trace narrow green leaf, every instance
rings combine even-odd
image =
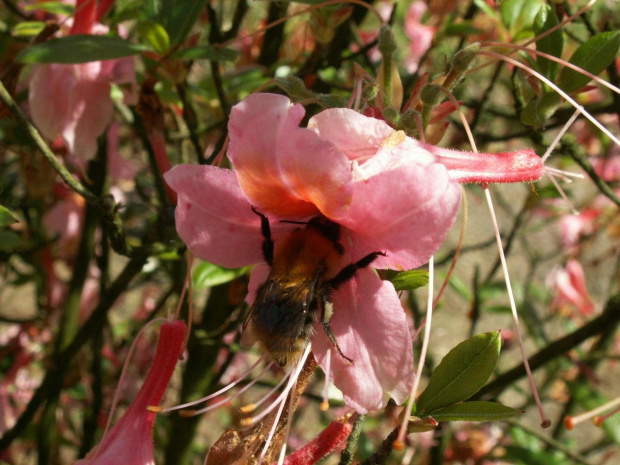
[[[146,45],[134,44],[117,36],[91,35],[71,35],[34,45],[24,50],[17,56],[16,61],[23,63],[50,63],[73,64],[114,59],[134,55],[150,49]]]
[[[536,46],[537,50],[558,58],[561,57],[563,46],[563,39],[562,30],[558,29],[537,41]],[[546,32],[556,26],[559,22],[555,10],[548,5],[543,5],[540,9],[534,21],[534,31],[537,36]],[[558,63],[543,57],[537,57],[538,67],[542,74],[553,82],[555,81],[559,64]]]
[[[570,58],[569,62],[595,75],[600,74],[616,57],[620,48],[620,31],[614,31],[612,32],[604,32],[593,37],[579,47]],[[578,90],[589,82],[590,78],[569,68],[564,68],[559,79],[558,84],[565,92],[569,93]]]
[[[248,268],[229,269],[220,267],[207,262],[204,262],[197,266],[193,273],[193,284],[195,289],[201,289],[229,282],[247,272]]]
[[[46,24],[42,21],[25,21],[17,24],[13,29],[12,34],[17,37],[32,37],[36,36],[45,28]]]
[[[165,20],[164,24],[170,38],[170,45],[176,45],[181,44],[185,39],[203,11],[207,4],[207,0],[187,0],[183,1],[171,0],[164,0],[162,11]]]
[[[5,207],[0,205],[0,228],[3,228],[11,225],[18,222],[18,221],[14,216],[10,210],[9,210]]]
[[[508,29],[512,36],[521,36],[527,33],[531,34],[535,16],[540,8],[544,4],[544,0],[507,0],[501,3],[500,9],[503,23]]]
[[[523,412],[496,402],[478,401],[472,401],[452,405],[447,407],[429,412],[429,415],[438,421],[491,421],[502,420],[515,417]]]
[[[170,42],[168,34],[162,25],[152,21],[139,21],[137,28],[138,32],[144,42],[148,43],[155,51],[162,55],[166,53],[170,46]]]
[[[179,51],[174,54],[175,57],[183,59],[205,59],[215,61],[233,61],[237,58],[238,54],[236,50],[229,48],[215,48],[206,44],[205,46],[198,46],[184,49]]]
[[[412,290],[422,287],[427,286],[429,281],[429,276],[427,271],[421,270],[411,270],[409,271],[399,272],[394,276],[389,278],[397,291]]]
[[[435,369],[431,375],[428,386],[418,399],[417,404],[417,414],[421,415],[466,400],[478,391],[486,382],[493,372],[498,361],[501,343],[500,332],[496,331],[477,335],[459,344],[449,352]]]
[[[38,11],[42,11],[50,13],[59,15],[72,16],[75,8],[73,4],[67,4],[63,2],[57,1],[51,1],[47,2],[36,3],[32,4],[23,6],[23,10],[26,12]]]
[[[555,92],[544,93],[541,97],[536,98],[528,103],[523,109],[521,113],[520,118],[523,124],[536,127],[544,126],[548,120],[557,110],[560,106],[562,101],[561,97]]]

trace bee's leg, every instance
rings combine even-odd
[[[326,282],[327,285],[333,289],[337,288],[342,284],[351,279],[359,269],[364,268],[368,266],[379,256],[386,256],[386,253],[382,252],[372,252],[356,262],[348,265],[343,268],[336,276]]]
[[[273,266],[274,243],[272,238],[269,220],[265,215],[260,212],[253,206],[251,208],[254,213],[260,217],[261,221],[261,229],[264,239],[262,246],[262,250],[265,260],[269,266]]]
[[[350,363],[353,364],[353,360],[345,355],[342,351],[331,329],[330,320],[333,313],[333,304],[328,301],[326,292],[321,293],[321,323],[324,330],[328,338],[333,345],[341,356]]]

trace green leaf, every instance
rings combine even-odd
[[[453,405],[430,412],[428,414],[438,421],[489,421],[502,420],[515,417],[523,412],[496,402],[478,401],[472,401],[470,402],[465,402]]]
[[[548,452],[534,451],[523,447],[508,445],[504,447],[505,455],[500,458],[506,463],[529,465],[568,465],[574,463],[560,456]]]
[[[523,109],[520,116],[521,122],[526,125],[537,127],[544,126],[547,121],[558,109],[562,102],[560,95],[554,92],[544,94],[540,97],[536,98],[528,103]]]
[[[42,21],[25,21],[17,24],[13,29],[12,34],[17,37],[33,37],[38,35],[45,27],[46,23]]]
[[[238,277],[246,273],[248,269],[247,267],[234,269],[223,268],[207,262],[204,262],[197,266],[193,273],[193,284],[195,289],[201,289],[229,282]]]
[[[171,45],[177,45],[183,42],[202,13],[207,3],[207,0],[186,0],[182,1],[176,0],[163,0],[161,9],[162,15],[162,21],[165,26],[169,36]]]
[[[553,56],[557,58],[561,57],[563,46],[563,37],[561,29],[558,29],[537,41],[536,46],[537,50]],[[534,21],[534,29],[536,36],[546,32],[556,26],[559,22],[555,10],[548,5],[543,5],[540,9]],[[537,57],[538,67],[543,75],[552,81],[555,81],[559,64],[558,63],[543,57]]]
[[[50,63],[73,64],[114,59],[138,54],[149,49],[146,45],[134,44],[118,36],[90,35],[71,35],[34,45],[24,50],[17,56],[16,61],[23,63]]]
[[[18,222],[18,221],[14,216],[10,210],[9,210],[5,207],[1,205],[0,206],[0,228],[3,228],[11,225]]]
[[[429,275],[427,271],[421,270],[411,270],[409,271],[399,272],[389,278],[397,291],[412,290],[422,287],[427,286],[429,281]]]
[[[503,298],[506,294],[506,285],[504,281],[496,281],[484,285],[480,287],[479,294],[479,298],[483,301],[487,301],[493,299]]]
[[[20,236],[13,231],[9,230],[0,230],[0,251],[12,251],[20,242]]]
[[[503,22],[512,36],[521,36],[525,33],[531,33],[535,17],[540,7],[544,4],[544,0],[508,0],[501,3],[500,9]]]
[[[464,299],[469,301],[473,298],[472,294],[468,286],[459,278],[453,274],[450,278],[448,283],[450,287],[456,292]],[[439,276],[443,274],[438,272],[437,275]]]
[[[620,46],[620,31],[612,31],[599,34],[591,38],[577,49],[570,59],[569,62],[595,75],[599,74],[608,66],[612,63],[618,53]],[[570,93],[579,89],[585,85],[590,81],[589,77],[568,68],[564,68],[560,77],[558,84],[565,92]]]
[[[74,11],[74,5],[70,5],[62,2],[49,1],[49,2],[34,3],[34,4],[24,6],[23,9],[26,12],[38,11],[42,11],[54,14],[69,16],[72,16]]]
[[[461,23],[448,23],[444,31],[445,35],[451,35],[464,37],[475,34],[479,34],[485,31],[473,25],[473,21],[464,21]]]
[[[152,21],[139,21],[137,28],[138,32],[144,42],[148,43],[155,51],[162,55],[166,53],[170,46],[170,42],[168,34],[162,25]]]
[[[216,48],[209,45],[199,46],[184,49],[179,51],[174,54],[175,57],[183,59],[205,59],[215,61],[235,61],[239,53],[235,50],[230,48]]]
[[[478,391],[486,382],[493,372],[498,361],[501,344],[500,331],[477,335],[459,344],[449,352],[435,369],[431,375],[428,386],[418,399],[417,404],[417,414],[421,415],[466,400]]]

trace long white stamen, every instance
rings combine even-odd
[[[193,406],[207,401],[218,396],[234,387],[244,379],[249,376],[252,371],[266,358],[266,356],[262,356],[236,380],[219,390],[205,397],[183,404],[172,407],[167,408],[162,410],[162,412],[168,412],[177,410]],[[262,374],[274,363],[272,362],[266,366],[266,367],[256,379],[259,379]]]
[[[507,265],[501,238],[493,205],[489,189],[485,186],[484,190],[490,212],[499,253],[506,285],[508,293],[515,331],[517,335],[524,365],[528,376],[529,383],[537,405],[542,420],[541,427],[546,428],[552,423],[546,417],[531,371],[524,347],[519,325],[516,305],[511,284]]]
[[[557,135],[543,156],[542,159],[543,164],[551,154],[560,140],[568,130],[573,123],[581,113],[581,109],[577,109],[571,117],[566,123]]]
[[[311,344],[307,344],[303,354],[289,377],[289,381],[285,389],[272,405],[258,416],[252,419],[252,423],[255,423],[261,419],[273,410],[275,406],[279,405],[278,411],[274,420],[272,428],[269,434],[262,452],[259,458],[258,465],[262,465],[263,460],[267,452],[268,448],[277,428],[278,422],[283,410],[284,406],[286,403],[286,397],[296,383],[299,375],[304,366],[311,349]],[[289,411],[289,416],[292,414]]]
[[[617,398],[598,407],[592,410],[586,412],[574,417],[569,416],[565,418],[565,424],[568,429],[572,429],[578,424],[591,418],[595,417],[601,413],[602,413],[620,405],[620,397]]]
[[[580,179],[584,179],[586,177],[580,173],[576,173],[555,168],[551,167],[545,167],[545,171],[547,174],[551,173],[556,176],[563,180],[563,181],[569,183],[573,181],[567,178],[571,177]]]
[[[554,185],[560,194],[561,196],[569,206],[571,210],[574,215],[579,215],[579,212],[570,200],[555,178],[555,176],[550,173],[547,173],[550,180]]]
[[[250,413],[254,411],[268,399],[272,396],[272,394],[278,390],[284,383],[289,378],[290,374],[289,374],[282,377],[278,384],[271,389],[257,401],[250,404],[244,406],[240,409],[242,413],[246,414]]]
[[[535,77],[555,91],[575,108],[578,110],[608,137],[616,144],[620,146],[620,140],[615,136],[597,120],[591,115],[580,105],[559,87],[544,76],[518,61],[494,52],[480,50],[474,53],[481,55],[486,55],[509,63],[524,70]]]
[[[329,408],[329,393],[330,381],[331,359],[331,350],[327,350],[326,356],[325,371],[324,369],[325,375],[325,384],[323,392],[323,400],[320,406],[320,411],[327,411]]]
[[[573,70],[589,78],[602,86],[606,87],[611,91],[617,94],[620,94],[620,89],[616,87],[612,84],[580,67],[560,58],[548,54],[535,49],[532,49],[525,46],[521,46],[514,44],[507,44],[499,42],[483,42],[480,47],[494,47],[506,49],[508,46],[511,50],[510,54],[512,54],[516,51],[521,51],[553,61],[565,67]]]
[[[263,374],[270,368],[273,362],[264,367],[258,375],[250,382],[234,394],[224,399],[213,404],[191,413],[192,416],[202,414],[215,409],[230,402],[234,399],[238,397],[252,387],[255,383],[259,381]]]
[[[295,401],[295,396],[291,394],[289,401],[289,408],[288,412],[286,428],[282,445],[279,456],[278,465],[283,465],[286,453],[287,446],[287,442],[292,424],[292,420],[293,416],[292,413]],[[295,393],[297,386],[297,379],[295,379],[291,390]]]
[[[311,344],[308,344],[300,361],[294,369],[289,376],[289,381],[287,385],[283,391],[276,399],[273,403],[257,416],[249,419],[248,424],[255,424],[271,412],[288,394],[294,382],[297,378],[310,351]]]
[[[420,382],[421,375],[424,365],[429,344],[433,309],[433,292],[434,270],[434,258],[432,255],[429,261],[429,274],[428,297],[426,320],[423,344],[422,345],[417,371],[407,405],[405,414],[402,421],[398,436],[395,442],[395,448],[398,449],[404,447],[404,440],[406,433],[407,427],[415,401]]]

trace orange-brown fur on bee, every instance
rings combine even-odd
[[[353,277],[358,269],[368,266],[381,252],[373,252],[355,263],[340,268],[344,249],[339,240],[340,226],[319,215],[304,223],[306,228],[298,228],[274,244],[271,235],[269,221],[264,215],[253,209],[260,218],[264,237],[263,248],[265,259],[272,268],[267,280],[260,286],[246,322],[244,338],[259,342],[260,346],[281,366],[289,365],[299,358],[313,333],[316,323],[320,321],[328,337],[342,356],[351,362],[341,351],[329,325],[331,314],[330,292]]]

